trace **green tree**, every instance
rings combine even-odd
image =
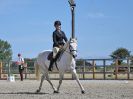
[[[12,54],[11,45],[6,41],[0,39],[0,60],[3,61],[5,60],[8,61],[12,59]]]
[[[119,66],[122,62],[122,60],[120,60],[128,57],[130,57],[130,51],[127,50],[129,49],[123,48],[119,48],[112,52],[112,54],[110,56],[114,59],[118,58],[119,59],[118,62]]]

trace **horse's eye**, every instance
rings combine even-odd
[[[70,46],[70,49],[72,49],[72,46]]]

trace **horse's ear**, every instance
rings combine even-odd
[[[77,38],[73,38],[73,41],[76,42],[77,40]]]

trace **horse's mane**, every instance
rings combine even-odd
[[[66,50],[69,45],[69,42],[71,41],[67,41],[63,47],[64,50]]]
[[[77,44],[77,40],[74,38],[70,38],[70,40],[66,42],[64,46],[63,47],[64,50],[66,50],[70,43],[71,42],[76,42]]]

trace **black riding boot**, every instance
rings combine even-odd
[[[54,60],[53,58],[52,60],[51,58],[50,63],[48,70],[51,71],[52,71]]]

